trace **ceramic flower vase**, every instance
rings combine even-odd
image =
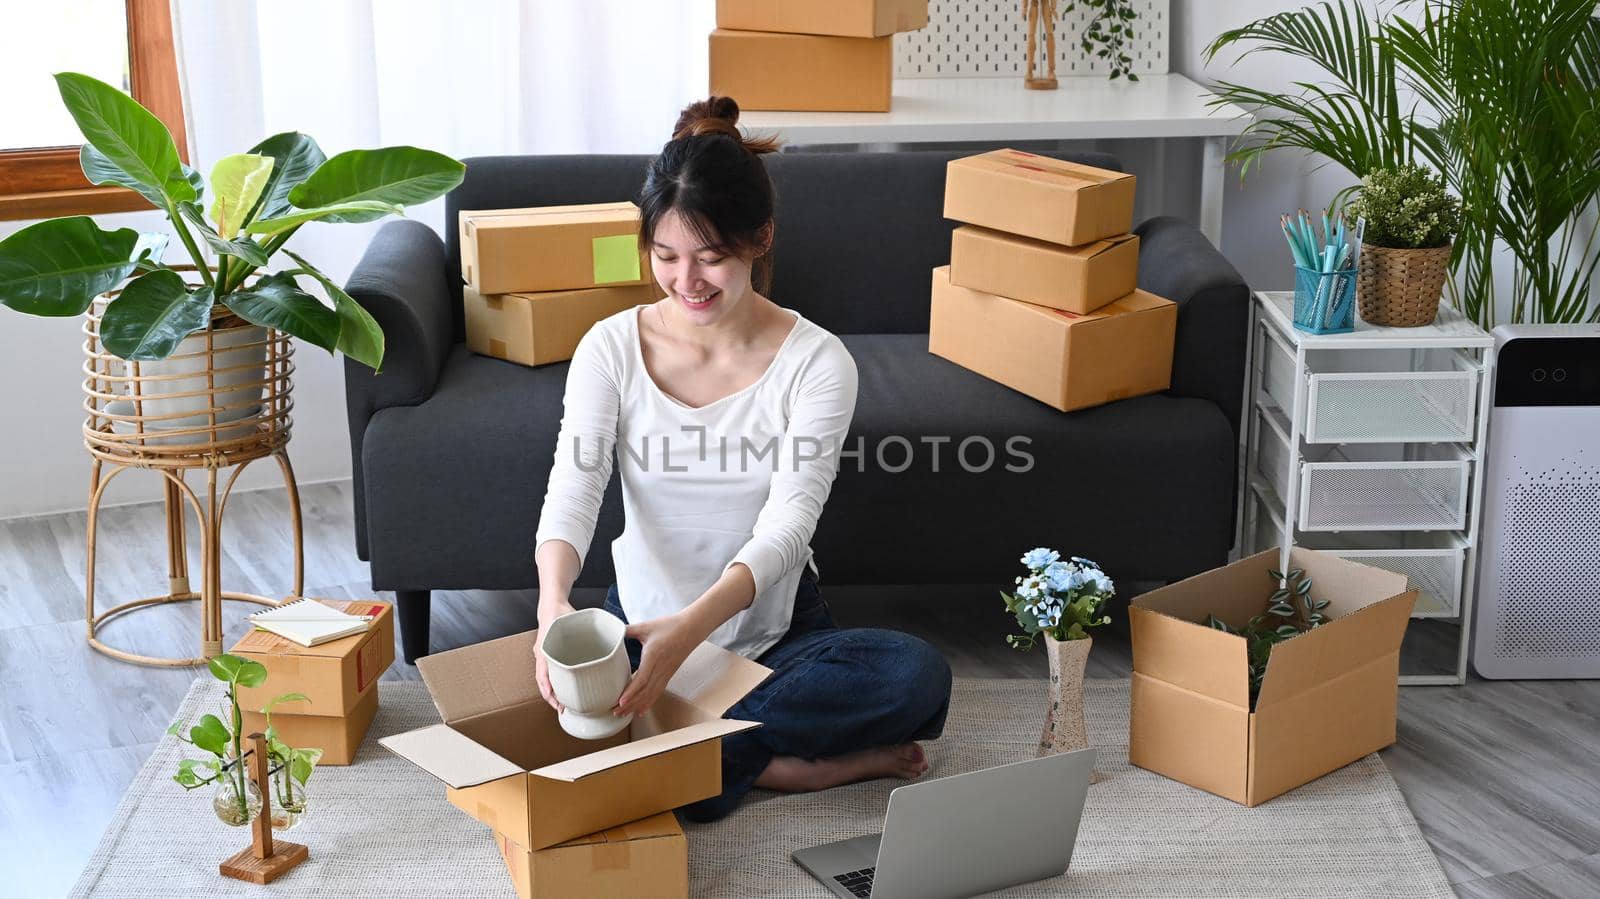
[[[1037,755],[1042,756],[1088,748],[1088,741],[1083,712],[1083,683],[1087,659],[1092,646],[1092,638],[1065,641],[1057,640],[1046,634],[1042,636],[1049,664],[1049,685],[1045,723]],[[1101,781],[1101,775],[1096,771],[1091,782]]]

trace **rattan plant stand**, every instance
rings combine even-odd
[[[285,333],[248,324],[217,306],[208,327],[185,338],[167,360],[132,363],[105,352],[99,338],[101,318],[115,291],[94,300],[85,320],[84,443],[92,459],[86,534],[85,616],[88,645],[107,656],[138,664],[169,667],[200,666],[223,651],[222,601],[228,600],[275,606],[278,600],[253,594],[223,591],[220,578],[222,524],[228,498],[240,474],[253,462],[270,456],[277,461],[288,493],[294,550],[293,596],[303,591],[304,561],[302,518],[296,482],[286,450],[291,431],[293,344]],[[99,507],[110,483],[128,469],[150,470],[163,477],[169,581],[167,593],[128,601],[96,613],[95,581]],[[202,611],[199,656],[167,659],[109,646],[97,634],[109,619],[143,609],[198,600]],[[192,509],[201,532],[201,567],[198,591],[191,586],[185,535],[185,503]],[[191,470],[205,479],[203,496],[185,480]]]

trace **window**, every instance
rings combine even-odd
[[[181,158],[189,160],[168,0],[56,0],[22,6],[21,25],[11,21],[0,39],[0,83],[19,86],[15,103],[8,100],[7,121],[0,125],[0,219],[28,219],[146,209],[151,205],[131,190],[90,185],[78,166],[80,135],[60,101],[50,74],[63,70],[80,71],[123,88],[161,119],[173,136]]]

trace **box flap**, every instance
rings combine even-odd
[[[1314,594],[1320,599],[1328,599],[1331,604],[1324,612],[1331,618],[1339,618],[1372,604],[1395,596],[1407,590],[1408,583],[1405,575],[1317,551],[1296,546],[1291,548],[1289,569],[1301,568],[1312,581]]]
[[[950,165],[963,165],[1012,175],[1036,182],[1059,184],[1076,188],[1113,182],[1133,177],[1128,174],[1075,163],[1007,148],[951,161]]]
[[[1256,705],[1258,711],[1295,700],[1307,691],[1387,656],[1397,656],[1418,594],[1413,590],[1373,604],[1274,646]],[[1313,596],[1320,596],[1317,582],[1313,577]]]
[[[1127,234],[1101,239],[1077,246],[1066,246],[1030,237],[1005,232],[976,225],[965,224],[956,228],[954,233],[959,236],[993,244],[1007,244],[1079,259],[1093,258],[1130,241],[1138,240],[1137,235]]]
[[[708,642],[702,642],[681,665],[666,687],[667,691],[715,717],[719,717],[772,675],[771,669]]]
[[[523,769],[444,724],[438,724],[379,739],[381,745],[452,787],[460,789],[523,773]]]
[[[1146,593],[1132,600],[1130,606],[1146,609],[1198,624],[1211,614],[1236,627],[1265,610],[1268,598],[1276,586],[1267,575],[1268,570],[1277,568],[1278,550],[1269,550]]]
[[[535,776],[569,782],[627,763],[689,745],[759,727],[761,723],[728,719],[716,719],[638,740],[539,768],[529,772]]]
[[[423,657],[417,661],[417,667],[438,711],[446,723],[452,723],[484,713],[521,704],[539,698],[534,650],[538,631],[531,630],[525,632]]]
[[[1198,694],[1244,709],[1249,707],[1249,684],[1246,641],[1240,637],[1134,605],[1130,610],[1134,671]]]

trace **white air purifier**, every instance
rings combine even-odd
[[[1496,378],[1484,476],[1473,664],[1480,676],[1493,679],[1600,678],[1600,325],[1509,325],[1496,328]]]

